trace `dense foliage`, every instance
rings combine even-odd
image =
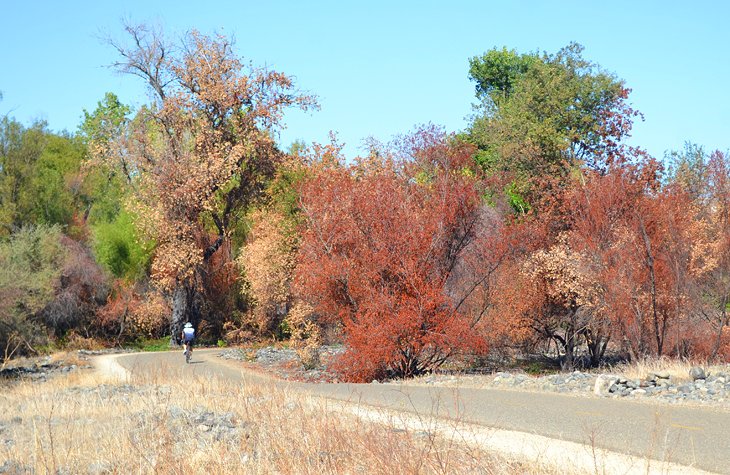
[[[252,339],[289,338],[308,368],[319,365],[318,348],[323,342],[344,344],[346,350],[335,366],[346,379],[363,381],[392,376],[407,377],[431,371],[455,359],[469,365],[492,353],[538,352],[567,368],[600,365],[608,355],[632,360],[652,356],[730,358],[730,155],[691,143],[659,160],[625,144],[638,113],[632,109],[625,82],[583,57],[583,47],[573,43],[553,54],[494,49],[469,60],[469,76],[475,83],[476,110],[466,130],[451,134],[429,125],[385,144],[371,140],[363,157],[345,157],[335,139],[327,145],[295,143],[286,154],[275,141],[287,109],[317,107],[313,97],[296,89],[290,76],[243,63],[227,38],[191,32],[172,43],[160,32],[144,26],[128,26],[128,42],[110,41],[117,54],[116,69],[142,78],[150,88],[150,102],[134,110],[108,92],[93,111],[84,110],[77,133],[53,133],[42,121],[26,126],[6,115],[0,122],[0,358],[37,351],[45,344],[97,341],[122,345],[141,338],[176,337],[182,321],[193,321],[204,340],[238,342]]]

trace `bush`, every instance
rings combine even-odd
[[[351,382],[369,381],[385,376],[410,377],[432,371],[454,356],[485,351],[483,339],[473,329],[473,319],[459,310],[457,302],[465,297],[447,293],[448,285],[467,245],[472,242],[479,220],[480,197],[473,181],[463,171],[471,159],[470,150],[455,148],[444,138],[413,153],[419,162],[393,163],[376,157],[355,167],[333,166],[313,175],[301,187],[301,204],[306,221],[297,262],[295,282],[300,297],[309,303],[322,321],[341,324],[347,349],[340,359],[338,370]],[[422,184],[412,178],[427,171],[428,182]],[[414,143],[429,142],[429,135],[414,137]]]
[[[0,243],[0,266],[3,270],[0,274],[0,352],[0,359],[4,359],[13,353],[20,354],[33,350],[36,345],[44,344],[48,339],[38,314],[54,299],[54,288],[58,285],[62,267],[68,250],[61,244],[61,232],[58,226],[40,226],[26,227],[15,233],[6,241]]]
[[[113,222],[96,224],[93,230],[93,249],[98,262],[116,277],[131,281],[145,274],[150,262],[153,247],[151,243],[140,243],[131,215],[122,211]]]
[[[77,330],[89,337],[93,332],[92,327],[96,313],[106,301],[109,291],[109,287],[105,273],[94,260],[89,250],[79,243],[63,235],[60,240],[65,250],[65,257],[54,297],[43,309],[40,314],[46,325],[57,337],[61,337],[70,330]]]

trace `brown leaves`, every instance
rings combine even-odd
[[[166,286],[190,279],[207,256],[214,252],[229,235],[237,209],[248,205],[261,194],[263,181],[271,176],[282,155],[276,147],[272,132],[281,127],[284,110],[289,107],[308,108],[316,105],[314,98],[296,91],[290,78],[282,73],[249,67],[234,55],[232,43],[222,36],[209,37],[196,31],[190,32],[178,47],[169,46],[160,33],[142,26],[127,28],[133,42],[130,47],[115,45],[123,59],[115,65],[122,71],[144,77],[157,97],[154,105],[141,110],[133,123],[133,130],[118,152],[137,166],[135,205],[140,226],[159,245],[153,266],[153,276]],[[213,224],[219,239],[204,252],[193,237],[206,228],[206,222]]]

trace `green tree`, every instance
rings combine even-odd
[[[86,153],[84,144],[72,137],[64,135],[47,134],[44,149],[37,162],[29,184],[34,200],[29,217],[31,222],[37,223],[66,225],[70,223],[78,207],[79,186],[78,177],[80,168]]]
[[[554,54],[519,54],[514,51],[494,49],[470,60],[470,77],[476,84],[476,95],[482,106],[467,132],[468,139],[479,147],[476,161],[490,174],[505,173],[512,178],[510,193],[517,200],[537,201],[534,195],[540,192],[535,185],[535,179],[550,177],[563,181],[568,180],[573,170],[585,166],[599,169],[623,154],[622,140],[630,131],[632,118],[637,114],[627,105],[628,90],[621,80],[582,57],[583,47],[573,43]]]
[[[109,223],[115,220],[122,210],[125,197],[136,173],[134,166],[118,148],[129,131],[129,116],[132,112],[130,107],[122,103],[114,93],[107,92],[102,100],[97,103],[97,107],[91,112],[83,110],[83,120],[79,127],[78,136],[87,145],[91,159],[84,173],[82,198],[86,209],[86,215],[92,226],[98,223]]]
[[[85,146],[78,140],[66,134],[54,134],[47,130],[45,123],[38,122],[27,128],[15,120],[7,118],[0,119],[0,233],[8,235],[27,224],[52,224],[69,225],[76,210],[79,190],[78,175],[85,153]]]
[[[139,235],[135,227],[132,215],[125,211],[121,211],[112,222],[101,222],[94,226],[93,233],[93,248],[97,261],[116,277],[130,281],[134,281],[146,275],[154,247],[152,243],[144,242]]]
[[[13,119],[4,116],[0,121],[0,233],[6,236],[20,228],[24,222],[27,222],[35,201],[31,184],[37,163],[46,145],[47,136],[45,123],[38,122],[27,128]]]
[[[477,98],[488,103],[497,103],[507,98],[511,94],[515,84],[528,71],[532,64],[540,60],[535,54],[518,54],[515,50],[499,49],[495,48],[485,53],[481,56],[470,58],[469,78],[476,83],[475,90]]]

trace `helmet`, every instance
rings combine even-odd
[[[193,327],[192,326],[192,324],[190,322],[186,322],[184,326],[187,328]]]

